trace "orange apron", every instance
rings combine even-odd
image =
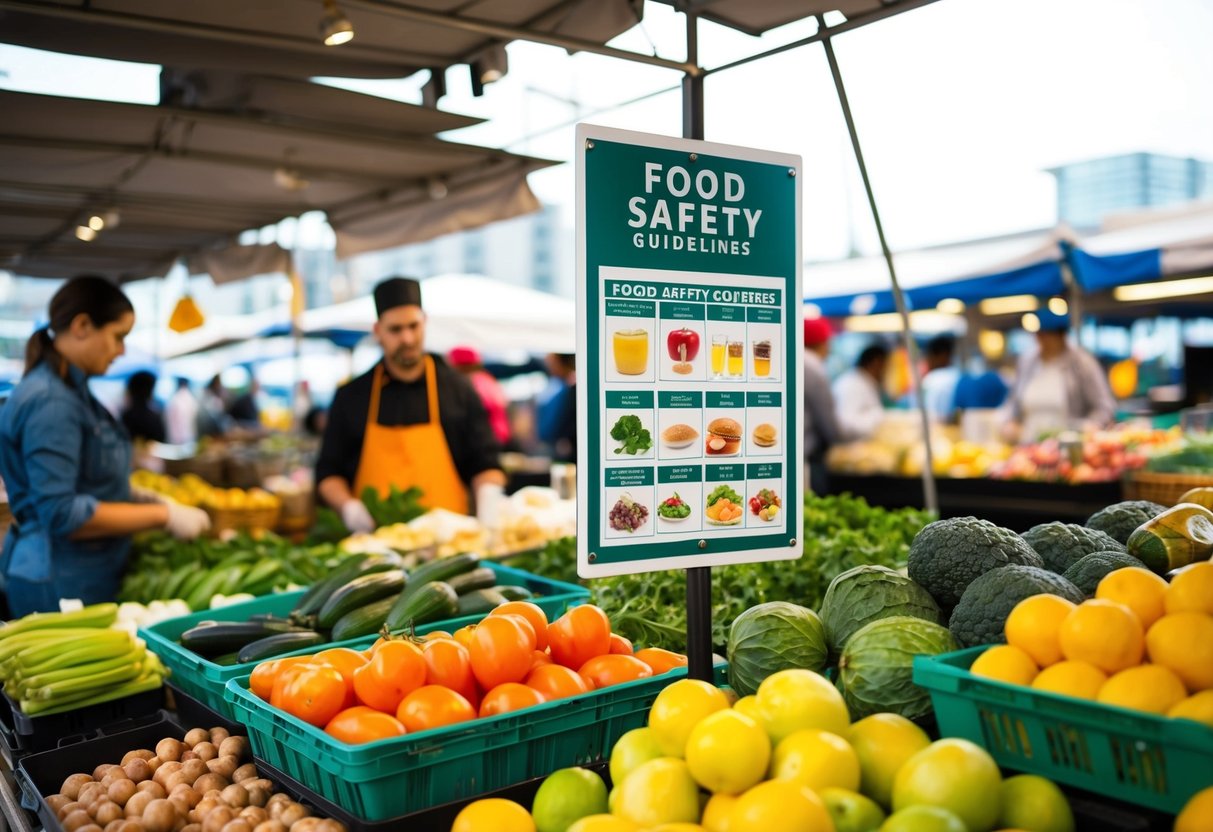
[[[383,364],[379,364],[375,370],[363,444],[354,489],[354,495],[360,495],[367,486],[374,488],[385,497],[393,484],[406,488],[415,484],[425,492],[419,502],[428,508],[443,508],[465,515],[469,510],[468,494],[455,466],[440,420],[435,368],[432,357],[425,356],[425,368],[429,415],[429,422],[407,426],[384,426],[379,424],[380,392],[383,381]]]

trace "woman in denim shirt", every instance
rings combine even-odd
[[[181,538],[195,537],[210,525],[204,511],[169,502],[133,502],[129,482],[131,447],[127,432],[89,392],[88,377],[104,374],[114,359],[124,353],[124,339],[134,325],[133,307],[122,291],[102,277],[86,276],[67,281],[53,296],[49,310],[50,325],[34,333],[27,346],[25,374],[0,412],[0,474],[7,485],[13,522],[0,553],[0,569],[12,615],[58,610],[60,598],[78,598],[89,604],[113,599],[119,586],[133,532],[165,527]]]

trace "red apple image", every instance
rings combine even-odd
[[[694,360],[698,353],[700,342],[700,337],[698,332],[684,327],[680,329],[670,331],[667,337],[668,352],[671,359],[680,362],[689,362]]]

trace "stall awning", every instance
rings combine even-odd
[[[1071,264],[1079,284],[1087,291],[1095,292],[1126,285],[1184,276],[1213,274],[1213,203],[1195,203],[1180,208],[1113,216],[1105,223],[1105,231],[1081,240],[1070,253]]]

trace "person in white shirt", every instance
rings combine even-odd
[[[853,441],[871,438],[884,418],[884,406],[882,394],[882,385],[889,358],[889,351],[883,344],[875,343],[864,349],[860,355],[855,367],[847,371],[834,382],[833,391],[836,402],[838,424],[844,440]]]
[[[170,398],[165,409],[165,417],[168,442],[172,444],[185,444],[195,442],[198,436],[198,419],[199,403],[190,389],[188,379],[178,377],[176,390]]]

